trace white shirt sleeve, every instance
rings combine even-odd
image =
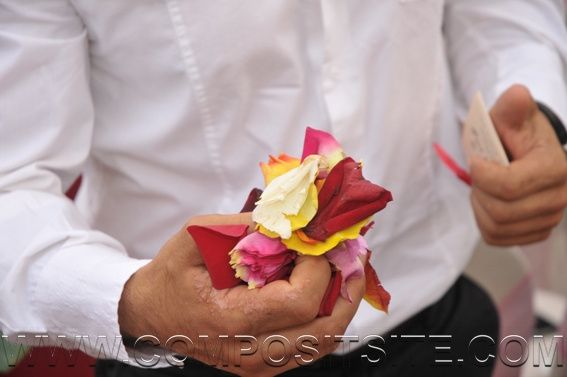
[[[67,347],[80,348],[93,356],[127,360],[127,354],[119,337],[117,306],[124,284],[131,275],[149,261],[130,258],[122,245],[107,235],[90,228],[73,203],[64,196],[64,191],[79,173],[89,154],[93,129],[93,109],[89,88],[87,37],[83,23],[66,1],[52,0],[32,1],[0,0],[0,331],[12,337],[24,334],[26,344],[39,344],[38,334],[48,335],[49,343],[60,343]],[[42,338],[42,344],[47,345],[47,339]]]
[[[565,4],[563,0],[447,0],[445,10],[445,29],[447,48],[462,112],[476,91],[481,90],[490,106],[511,85],[517,83],[527,86],[535,99],[546,104],[567,124],[567,85],[565,73],[567,69],[567,32],[565,24]]]

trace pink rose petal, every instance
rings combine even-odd
[[[270,238],[258,232],[253,232],[241,240],[230,253],[231,257],[230,263],[232,267],[236,272],[236,276],[247,282],[250,288],[261,287],[273,281],[285,278],[289,275],[294,265],[294,261],[296,257],[297,253],[289,249],[283,244],[279,238]]]
[[[325,254],[330,262],[339,270],[341,271],[342,276],[341,295],[347,300],[351,301],[351,298],[348,292],[346,283],[349,279],[364,276],[364,266],[359,257],[367,254],[368,245],[362,236],[354,240],[346,240],[330,251]]]
[[[308,155],[319,155],[327,157],[340,154],[343,155],[341,146],[335,138],[329,133],[309,127],[307,127],[305,135],[303,151],[301,161],[303,161]]]

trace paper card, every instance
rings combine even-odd
[[[481,93],[477,92],[470,107],[469,113],[464,123],[463,134],[463,145],[466,156],[469,158],[474,155],[497,163],[506,166],[510,164],[504,148],[488,112]]]

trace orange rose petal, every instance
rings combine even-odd
[[[300,160],[283,153],[276,157],[270,154],[268,163],[261,162],[260,165],[264,178],[266,186],[270,182],[275,178],[300,165]]]
[[[390,301],[391,296],[383,287],[374,269],[370,263],[370,252],[369,252],[367,261],[365,266],[366,288],[364,299],[373,307],[386,313],[388,313],[388,309]]]
[[[315,185],[316,187],[318,192],[320,192],[322,187],[323,187],[325,180],[326,179],[318,179],[315,181]]]
[[[290,156],[284,153],[281,153],[276,160],[284,162],[294,162],[298,160],[297,158]]]
[[[312,239],[306,235],[301,229],[295,231],[299,239],[304,242],[310,244],[315,244],[319,242],[319,241]]]

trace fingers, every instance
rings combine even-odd
[[[567,183],[563,185],[547,189],[517,200],[508,201],[497,198],[477,188],[473,188],[471,195],[496,224],[503,225],[514,223],[529,223],[529,220],[539,221],[561,214],[563,210],[567,205]]]
[[[278,309],[278,312],[282,314],[282,323],[277,324],[273,323],[271,328],[284,328],[308,322],[312,320],[317,316],[321,302],[323,298],[330,280],[331,270],[328,260],[324,257],[304,256],[299,256],[288,281],[279,281],[268,284],[259,291],[258,300],[268,301]]]
[[[471,200],[477,223],[485,241],[489,244],[497,246],[502,246],[523,245],[532,243],[542,241],[548,238],[553,228],[558,225],[563,216],[563,211],[559,211],[555,213],[529,218],[531,219],[499,223],[495,220],[492,215],[488,213],[484,207],[479,201],[477,196],[472,195]]]
[[[473,157],[471,161],[471,176],[474,187],[498,199],[509,201],[517,200],[552,187],[564,185],[567,181],[567,165],[564,154],[557,148],[561,153],[554,156],[550,150],[539,150],[524,158],[514,161],[508,166],[502,166],[493,162]]]
[[[329,337],[334,338],[335,335],[344,335],[346,329],[354,316],[365,293],[365,281],[364,276],[350,279],[347,283],[347,288],[351,296],[352,302],[347,301],[342,296],[338,298],[331,316],[317,318],[309,323],[286,329],[282,333],[292,339],[296,339],[300,336],[306,334],[313,335],[321,340]],[[337,345],[334,341],[330,344],[323,344],[319,350],[322,356],[335,350]]]
[[[288,329],[282,332],[290,339],[297,339],[302,335],[309,334],[315,336],[321,343],[318,348],[320,357],[332,352],[341,344],[336,341],[336,336],[344,335],[348,326],[355,314],[364,295],[365,285],[364,277],[350,279],[347,285],[352,301],[350,302],[341,297],[337,300],[331,316],[317,318],[313,321],[307,324]],[[330,338],[330,342],[324,342]]]
[[[299,325],[311,321],[316,317],[327,286],[330,279],[331,271],[328,261],[323,257],[314,257],[300,256],[297,260],[296,265],[288,281],[284,280],[277,280],[259,289],[249,289],[244,285],[221,291],[211,290],[209,301],[224,306],[226,310],[221,307],[217,308],[218,315],[223,317],[222,323],[218,323],[218,331],[229,334],[259,334]]]
[[[321,256],[317,257],[311,256],[300,256],[296,260],[295,266],[289,279],[289,282],[293,290],[299,294],[301,298],[308,299],[310,298],[318,303],[314,311],[316,316],[319,308],[319,304],[323,298],[331,276],[331,269],[327,258]]]
[[[470,168],[473,188],[471,199],[477,222],[486,241],[495,245],[507,245],[531,243],[545,239],[561,219],[563,211],[567,205],[567,160],[551,126],[546,118],[539,110],[526,87],[515,85],[505,92],[498,100],[491,111],[491,116],[502,141],[513,160],[507,167],[475,157],[470,159]]]
[[[192,225],[210,226],[215,225],[237,225],[244,224],[249,226],[249,231],[255,228],[255,224],[252,220],[252,216],[251,212],[246,212],[242,213],[221,215],[216,214],[212,215],[202,215],[196,216],[190,219],[183,228]]]
[[[274,360],[286,360],[285,366],[277,368],[277,373],[303,365],[308,365],[320,358],[336,350],[341,344],[347,327],[356,313],[364,294],[365,281],[363,277],[350,279],[347,285],[353,302],[349,302],[340,296],[331,316],[318,318],[305,324],[278,331],[277,335],[283,339],[289,340],[289,344],[269,351]],[[243,357],[240,372],[245,371],[254,375],[274,375],[274,367],[255,357]],[[275,334],[267,332],[258,338],[258,344],[262,345],[267,338]],[[349,342],[345,338],[344,343]]]
[[[248,333],[255,334],[297,325],[311,321],[317,316],[319,307],[327,287],[331,274],[330,265],[325,257],[299,256],[296,260],[294,268],[288,281],[280,280],[271,283],[259,289],[248,289],[245,285],[221,291],[209,290],[209,296],[214,295],[214,300],[208,297],[208,301],[217,304],[221,303],[232,310],[224,310],[215,307],[216,312],[222,312],[222,316],[225,323],[221,324],[225,332],[232,333]],[[198,216],[191,219],[186,225],[221,225],[248,224],[254,229],[250,212],[231,215],[212,215]],[[182,248],[186,254],[188,249],[196,250],[194,243],[188,233],[184,229],[171,241],[176,243],[175,247]],[[195,252],[193,258],[199,257],[199,253]]]
[[[251,343],[242,344],[237,341],[226,345],[234,348],[234,352],[215,353],[214,350],[221,350],[218,346],[211,346],[201,345],[191,356],[224,370],[244,376],[271,376],[302,365],[307,365],[336,349],[340,344],[346,329],[356,312],[364,293],[364,278],[356,278],[348,281],[348,288],[352,298],[352,304],[343,298],[339,298],[331,316],[312,320],[305,324],[251,336],[240,333],[240,337],[244,336],[251,339]]]
[[[233,312],[234,323],[244,323],[247,327],[243,329],[247,333],[258,334],[299,325],[310,322],[317,316],[319,308],[331,276],[331,269],[326,257],[298,256],[295,266],[288,281],[282,280],[275,281],[259,289],[240,291],[236,289],[232,289],[227,298],[241,309]]]

